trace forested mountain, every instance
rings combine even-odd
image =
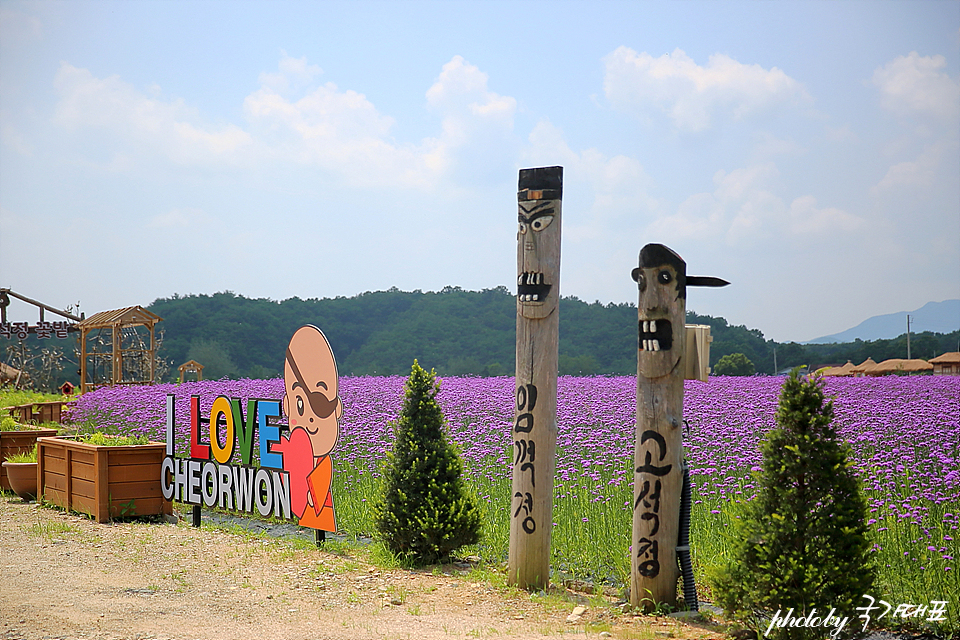
[[[148,308],[165,319],[158,327],[164,330],[163,356],[177,365],[191,358],[205,364],[205,377],[266,377],[280,374],[286,343],[297,327],[309,323],[320,327],[331,341],[341,375],[406,375],[414,359],[443,375],[512,375],[515,363],[516,298],[504,286],[476,292],[450,286],[438,292],[388,290],[330,299],[290,299],[279,302],[266,299],[251,299],[229,292],[158,299]],[[635,305],[589,303],[567,296],[560,301],[560,374],[636,374],[637,313]],[[797,365],[841,364],[849,360],[858,363],[870,356],[877,360],[906,356],[905,336],[891,340],[821,345],[780,344],[765,339],[759,330],[729,325],[725,319],[689,313],[687,323],[710,325],[712,334],[711,365],[724,355],[740,352],[748,356],[760,373],[774,373],[774,350],[778,370]],[[911,344],[913,356],[928,358],[957,348],[958,334],[912,334]]]
[[[204,378],[239,377],[263,378],[280,375],[287,343],[297,327],[310,323],[322,328],[332,345],[341,375],[407,375],[414,359],[443,375],[514,375],[516,306],[514,295],[504,287],[480,291],[466,291],[454,286],[436,292],[388,290],[330,299],[251,299],[229,292],[158,299],[147,308],[165,319],[156,328],[164,336],[159,355],[170,365],[167,379],[176,379],[178,366],[191,358],[205,365]],[[635,305],[588,303],[571,296],[560,300],[559,370],[563,375],[636,374],[637,314]],[[731,325],[724,319],[688,312],[687,323],[710,325],[712,334],[711,367],[723,356],[743,352],[760,373],[774,373],[774,362],[780,371],[804,364],[814,367],[821,365],[907,357],[906,338],[836,344],[774,343],[757,330]],[[67,379],[77,384],[76,338],[38,340],[32,334],[21,348],[16,339],[0,339],[0,357],[4,363],[16,364],[17,354],[39,354],[43,349],[63,352],[63,370],[51,374],[51,387]],[[946,351],[960,350],[960,331],[949,334],[920,333],[911,335],[912,356],[929,359]]]

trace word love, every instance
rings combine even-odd
[[[239,400],[221,396],[215,399],[211,406],[209,419],[201,418],[199,396],[190,397],[190,459],[176,458],[174,433],[175,415],[174,407],[175,395],[169,394],[166,403],[166,456],[162,464],[161,483],[163,497],[189,503],[252,513],[255,508],[262,516],[291,517],[290,476],[283,469],[283,454],[270,451],[271,445],[280,441],[280,404],[277,400],[248,399],[245,416]],[[252,465],[255,432],[258,436],[260,467]],[[202,423],[208,424],[207,441],[203,441]],[[236,453],[239,453],[240,465],[229,464]]]

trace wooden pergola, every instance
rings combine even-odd
[[[155,375],[155,325],[163,319],[138,305],[121,309],[100,312],[80,322],[78,326],[81,332],[80,343],[81,393],[101,387],[124,384],[153,384]],[[145,328],[149,335],[147,341],[140,328]]]
[[[202,373],[204,366],[194,360],[190,360],[179,366],[179,378],[180,382],[187,382],[186,375],[188,373],[194,373],[196,381],[202,381],[203,378]]]

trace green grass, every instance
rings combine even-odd
[[[12,463],[37,463],[38,445],[35,443],[31,450],[17,453],[6,456],[5,461]]]
[[[60,394],[38,392],[27,390],[17,390],[9,386],[0,387],[0,408],[5,407],[16,406],[29,403],[47,402],[71,399]]]
[[[98,432],[86,434],[78,436],[78,441],[93,445],[102,446],[119,446],[138,445],[149,444],[149,439],[145,436],[119,436],[105,435]]]
[[[30,526],[27,530],[28,533],[35,536],[50,539],[55,538],[65,534],[78,532],[78,529],[69,523],[52,520],[48,522],[41,522],[38,516],[38,521]]]
[[[52,423],[30,427],[18,424],[5,408],[24,404],[57,401],[64,401],[71,398],[58,394],[44,393],[25,390],[16,390],[9,386],[1,386],[0,391],[0,431],[21,430],[25,428],[60,428],[60,424]]]
[[[632,488],[621,471],[613,464],[597,471],[594,479],[556,479],[552,539],[554,581],[569,576],[620,589],[629,584],[630,566],[628,550],[632,535]],[[944,513],[960,514],[960,503],[926,503],[927,515],[919,526],[903,519],[892,519],[871,528],[880,570],[879,584],[874,597],[893,603],[929,604],[931,600],[949,600],[944,622],[935,627],[940,633],[960,631],[956,599],[960,591],[959,562],[942,557],[956,557],[958,532],[944,524]],[[726,560],[738,508],[736,501],[694,492],[691,519],[691,552],[700,601],[713,601],[706,577]],[[491,468],[491,461],[482,461],[473,470],[465,460],[465,474],[485,508],[483,538],[479,544],[460,550],[460,556],[479,555],[489,564],[500,565],[506,561],[509,545],[510,479],[505,474],[495,475],[482,471]],[[366,469],[356,469],[345,463],[337,463],[333,490],[339,523],[350,535],[375,535],[369,507],[376,500],[380,482]],[[895,621],[888,616],[881,624],[918,628],[918,620]],[[910,501],[917,502],[921,498],[910,495]],[[749,478],[743,478],[740,485],[749,484]],[[871,627],[881,627],[873,620]]]

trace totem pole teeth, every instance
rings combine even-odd
[[[544,283],[544,277],[542,272],[523,272],[518,275],[517,283],[518,285],[517,300],[521,302],[537,302],[542,303],[548,296],[551,286]]]
[[[673,339],[671,322],[662,318],[659,322],[655,320],[641,320],[638,325],[639,331],[639,338],[638,343],[641,350],[654,352],[671,350]]]

